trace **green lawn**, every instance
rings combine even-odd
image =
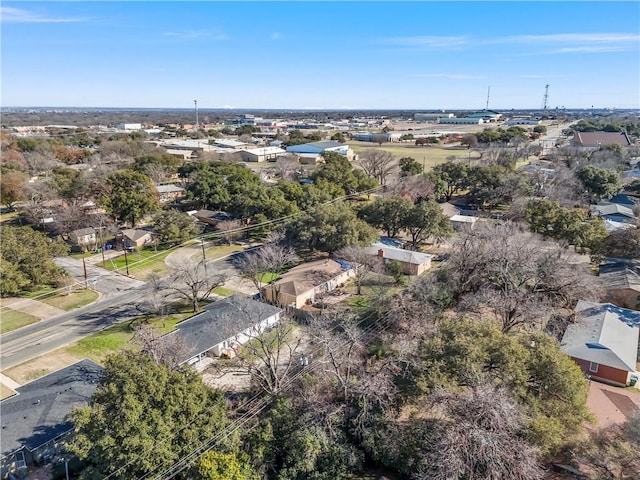
[[[41,300],[43,296],[44,297],[55,295],[59,289],[55,287],[51,286],[45,286],[37,290],[20,295],[22,297]]]
[[[212,260],[224,257],[233,253],[238,252],[244,250],[244,245],[221,245],[212,247],[205,249],[205,253],[207,260]],[[191,257],[195,260],[201,260],[203,255],[198,254]]]
[[[80,290],[72,292],[70,295],[60,295],[43,299],[42,302],[57,308],[67,311],[82,307],[95,301],[99,298],[98,293],[92,290]]]
[[[124,254],[115,258],[107,260],[103,266],[108,270],[117,271],[122,274],[126,274],[127,270],[126,266],[128,262],[129,275],[136,278],[145,279],[150,273],[163,273],[166,269],[165,258],[174,250],[160,250],[156,252],[152,249],[146,249],[144,250],[131,252],[126,254],[126,260]]]
[[[386,151],[392,154],[397,160],[403,157],[411,157],[424,166],[426,171],[428,171],[435,166],[446,161],[447,157],[452,156],[468,158],[469,154],[467,149],[456,146],[433,145],[428,147],[424,146],[416,146],[411,143],[406,143],[402,144],[396,143],[386,143],[379,147],[377,143],[368,142],[347,142],[353,151],[357,153],[370,149],[376,150],[378,149]],[[478,155],[471,152],[471,159],[476,158]]]
[[[0,333],[6,333],[16,329],[39,321],[39,318],[7,307],[3,307],[0,311]]]
[[[130,322],[123,322],[110,327],[89,336],[66,348],[66,352],[80,358],[89,358],[100,363],[110,354],[126,348],[132,348],[131,340],[133,337],[133,331]],[[164,323],[159,319],[155,319],[150,322],[155,327],[162,333],[166,333],[172,330],[177,323],[183,318],[171,316],[164,319]]]
[[[236,293],[235,291],[224,287],[218,287],[213,290],[213,293],[225,297],[230,296]]]
[[[279,276],[277,273],[273,272],[265,272],[258,275],[258,279],[261,283],[266,284],[270,283],[276,280]]]

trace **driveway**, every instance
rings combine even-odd
[[[624,388],[616,387],[590,380],[589,392],[587,400],[587,406],[596,419],[596,427],[600,428],[623,423],[636,411],[640,410],[640,390],[635,388]]]

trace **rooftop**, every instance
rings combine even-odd
[[[613,215],[617,214],[631,218],[635,218],[635,214],[634,214],[632,209],[616,203],[601,203],[596,205],[591,205],[590,208],[591,212],[596,214],[600,216],[609,215]]]
[[[575,134],[574,141],[580,145],[586,147],[597,147],[610,144],[615,144],[623,146],[629,146],[631,143],[626,133],[622,132],[612,132],[596,131],[594,132],[576,132]]]
[[[575,309],[578,321],[567,328],[561,343],[561,348],[569,356],[627,371],[635,371],[638,351],[638,344],[640,320],[640,312],[621,308],[608,303],[596,303],[579,301]]]
[[[65,433],[72,428],[72,424],[64,419],[76,407],[87,403],[97,387],[103,368],[90,360],[85,359],[65,368],[49,374],[15,389],[17,394],[0,402],[0,409],[2,413],[1,455],[7,455],[23,447],[32,450]]]
[[[420,265],[428,261],[432,258],[432,255],[394,247],[385,244],[380,242],[377,242],[367,248],[367,252],[372,255],[379,255],[381,249],[383,252],[383,258],[395,261],[416,265]]]
[[[184,362],[197,355],[207,351],[224,341],[276,314],[281,313],[281,309],[262,302],[238,295],[233,295],[206,306],[204,311],[189,318],[177,324],[175,330],[166,335],[178,335],[185,343],[187,352],[181,361]]]
[[[305,293],[335,277],[345,270],[343,266],[335,260],[329,259],[323,259],[301,264],[292,268],[277,281],[272,285],[277,286],[279,292],[295,296]]]

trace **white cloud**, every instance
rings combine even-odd
[[[27,10],[10,7],[0,7],[0,18],[3,23],[72,23],[85,21],[85,19],[79,18],[50,17],[45,14],[33,12]]]
[[[403,47],[411,49],[447,48],[465,46],[468,42],[467,38],[463,36],[413,36],[409,37],[400,37],[383,39],[379,43],[391,46]]]
[[[219,33],[206,30],[186,30],[182,31],[174,31],[166,32],[162,35],[182,40],[212,39],[220,41],[228,39],[228,36],[222,33]]]
[[[627,33],[558,33],[560,34],[536,35],[524,35],[505,37],[494,40],[497,43],[511,43],[513,42],[538,44],[542,43],[561,44],[591,44],[614,43],[618,44],[631,42],[636,43],[640,41],[640,35]]]
[[[424,74],[415,74],[411,75],[412,77],[433,78],[442,78],[462,80],[473,80],[486,78],[485,76],[477,75],[458,74],[440,73],[426,73]]]

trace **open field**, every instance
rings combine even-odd
[[[163,274],[166,269],[165,259],[173,250],[156,251],[149,249],[131,252],[126,254],[126,260],[124,255],[107,260],[103,266],[101,262],[99,265],[109,270],[116,271],[124,274],[127,270],[126,266],[128,262],[129,275],[135,278],[144,280],[152,273]]]
[[[68,295],[60,295],[43,299],[42,302],[57,308],[68,311],[84,306],[95,301],[99,298],[99,294],[92,290],[77,290]]]
[[[39,318],[7,307],[3,307],[0,316],[0,333],[6,333],[16,329],[39,321]]]
[[[446,161],[447,157],[453,156],[468,159],[470,152],[465,148],[458,145],[448,146],[439,145],[427,146],[417,146],[412,143],[385,143],[380,146],[376,143],[370,142],[359,142],[353,141],[348,143],[352,150],[358,153],[369,149],[376,150],[380,149],[390,153],[398,160],[403,157],[411,157],[424,166],[425,170],[428,171],[437,165]],[[470,156],[474,158],[473,151]]]

